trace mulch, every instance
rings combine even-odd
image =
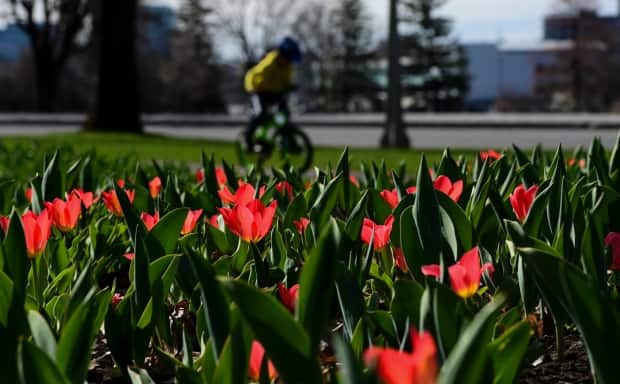
[[[583,342],[578,333],[569,333],[564,336],[564,356],[562,360],[558,360],[554,337],[550,336],[543,336],[539,341],[544,346],[544,354],[530,366],[523,369],[516,382],[520,384],[585,384],[594,382],[590,369],[587,353]],[[124,382],[119,376],[120,372],[115,367],[103,336],[99,335],[96,341],[88,377],[88,383],[120,384]],[[175,381],[170,372],[162,372],[158,375],[154,367],[149,367],[150,374],[155,376],[158,383],[171,383]]]
[[[584,343],[578,333],[570,333],[563,336],[565,352],[562,360],[557,359],[557,354],[554,337],[548,336],[544,336],[541,341],[544,346],[545,352],[540,360],[539,358],[533,365],[522,370],[518,378],[517,384],[582,384],[594,382],[590,368],[587,352]]]

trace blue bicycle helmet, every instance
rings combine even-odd
[[[281,42],[278,48],[279,51],[285,59],[292,63],[299,63],[302,58],[302,54],[299,46],[297,42],[293,39],[289,37],[285,37]]]

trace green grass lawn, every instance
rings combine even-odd
[[[31,137],[7,137],[0,139],[6,146],[25,145],[35,144],[45,151],[52,152],[56,147],[70,146],[78,153],[86,152],[94,149],[98,154],[111,157],[123,154],[133,154],[136,158],[146,160],[152,159],[196,163],[200,162],[200,154],[202,149],[209,156],[212,152],[217,160],[224,160],[230,163],[238,162],[234,143],[228,142],[222,142],[197,139],[182,139],[151,135],[138,136],[138,135],[110,133],[73,133]],[[350,150],[352,163],[356,166],[363,161],[375,161],[379,162],[384,159],[389,167],[396,167],[401,161],[405,161],[410,170],[418,164],[422,152],[414,149],[403,150],[399,149],[378,149],[374,148],[362,149],[355,148]],[[344,148],[330,148],[320,147],[315,149],[315,165],[323,167],[329,163],[336,164]],[[439,161],[442,151],[425,151],[429,162]],[[453,154],[456,158],[459,154],[472,155],[477,151],[465,150],[453,150]]]

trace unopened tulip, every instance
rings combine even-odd
[[[45,205],[52,218],[54,224],[61,232],[68,232],[74,229],[76,226],[81,213],[81,200],[76,195],[69,195],[67,202],[56,197],[52,202],[45,202]]]
[[[373,232],[374,234],[373,246],[375,251],[379,251],[383,249],[389,242],[393,224],[394,220],[394,217],[390,215],[385,221],[383,225],[377,224],[369,218],[364,218],[361,234],[361,240],[366,244],[370,244],[371,238],[373,238]]]
[[[479,154],[481,159],[484,161],[488,160],[491,161],[499,159],[503,156],[502,154],[492,149],[485,151],[481,151]]]
[[[434,184],[435,189],[442,192],[450,197],[453,201],[458,202],[462,193],[463,189],[463,180],[458,180],[453,183],[447,176],[441,175],[435,179]]]
[[[409,271],[408,270],[408,266],[403,252],[401,248],[394,248],[393,251],[393,256],[395,265],[402,271],[405,272]]]
[[[302,217],[298,219],[293,221],[293,225],[294,225],[299,233],[302,234],[304,233],[306,229],[310,222],[309,218],[303,217]]]
[[[162,184],[161,180],[159,176],[155,176],[152,180],[148,182],[149,192],[150,196],[154,199],[160,194],[162,186]]]
[[[104,203],[110,212],[116,216],[122,216],[123,212],[115,190],[106,191],[102,192],[102,198]],[[133,203],[134,197],[135,195],[134,190],[124,190],[130,202]]]
[[[34,258],[40,256],[45,249],[48,240],[51,234],[52,219],[51,219],[47,209],[43,209],[38,216],[31,211],[26,212],[22,217],[23,226],[26,244],[27,253],[29,258]]]
[[[606,235],[604,242],[606,246],[611,248],[612,256],[612,262],[610,268],[612,270],[616,270],[616,271],[620,270],[620,233],[616,232],[611,232]]]
[[[111,304],[113,308],[117,308],[115,307],[124,299],[124,295],[123,295],[119,293],[114,293],[113,297],[111,299]]]
[[[204,169],[201,168],[196,171],[195,176],[196,180],[198,184],[202,184],[204,182],[205,174]]]
[[[219,219],[221,216],[220,214],[214,214],[209,218],[208,223],[213,227],[221,231]]]
[[[265,355],[265,351],[263,346],[257,341],[253,341],[251,348],[249,366],[248,371],[248,375],[251,380],[255,381],[259,381],[262,364],[263,359]],[[277,372],[275,368],[269,359],[267,364],[268,370],[268,376],[270,380],[274,379],[278,376]]]
[[[568,160],[567,163],[569,167],[573,167],[577,165],[578,167],[582,169],[585,168],[586,164],[586,163],[585,159],[580,159],[578,160],[574,158],[572,158]]]
[[[203,211],[202,209],[197,209],[199,210],[192,210],[188,211],[188,213],[183,225],[181,232],[182,235],[186,235],[192,232],[193,232],[194,229]]]
[[[285,196],[290,200],[288,201],[293,200],[294,196],[293,188],[291,184],[289,182],[285,181],[280,181],[275,185],[275,189],[281,196]]]
[[[0,216],[0,227],[2,230],[2,231],[6,233],[8,230],[10,219],[8,216]]]
[[[453,183],[447,176],[441,175],[436,178],[433,184],[435,190],[442,192],[450,197],[453,201],[458,202],[462,193],[463,189],[463,180],[458,180]],[[414,194],[418,191],[416,186],[411,186],[406,189],[407,193]]]
[[[516,216],[519,221],[523,222],[526,218],[532,205],[539,187],[536,185],[531,186],[529,189],[526,189],[524,185],[520,185],[515,188],[513,193],[510,197],[510,202],[512,206],[514,212]]]
[[[148,213],[144,212],[141,214],[141,218],[145,225],[148,231],[149,231],[158,223],[159,219],[159,212],[154,212],[156,213],[152,215]]]
[[[89,209],[96,200],[95,200],[93,192],[85,192],[84,190],[75,188],[70,192],[70,196],[71,195],[77,196],[79,198],[86,209]]]
[[[223,168],[219,166],[217,166],[216,168],[215,166],[215,171],[216,181],[219,187],[221,188],[227,184],[228,180],[227,181],[227,176]]]
[[[387,204],[393,209],[397,207],[400,201],[397,190],[396,189],[388,190],[386,189],[382,191],[381,190],[380,195]]]
[[[284,305],[291,313],[295,312],[296,303],[298,299],[299,284],[294,284],[291,288],[287,289],[284,285],[279,283],[277,287],[278,289],[278,295],[281,301]]]

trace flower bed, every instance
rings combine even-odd
[[[414,175],[405,168],[389,171],[383,164],[363,163],[360,172],[352,172],[346,149],[337,165],[307,176],[290,169],[272,169],[268,175],[254,168],[244,171],[203,156],[200,169],[194,175],[182,166],[99,163],[96,156],[80,159],[48,156],[39,172],[0,182],[1,231],[0,264],[0,369],[6,382],[44,383],[123,382],[240,383],[251,382],[322,383],[498,383],[527,382],[543,364],[566,368],[565,360],[584,355],[581,342],[586,348],[592,374],[600,383],[620,383],[614,352],[620,348],[620,318],[616,271],[620,266],[620,159],[618,145],[610,157],[595,139],[587,154],[577,150],[568,161],[560,150],[552,158],[537,150],[527,155],[517,147],[503,153],[489,151],[472,158],[453,159],[448,149],[438,164],[427,164],[424,157]],[[552,380],[570,377],[570,372],[556,372]]]

